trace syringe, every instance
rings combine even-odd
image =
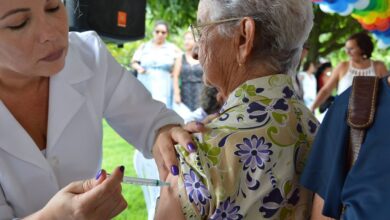
[[[170,186],[170,183],[168,182],[161,181],[157,179],[152,179],[140,178],[124,176],[122,182],[128,184],[138,185],[151,186],[160,186],[158,187]],[[109,173],[108,176],[110,175]]]

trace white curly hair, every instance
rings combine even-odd
[[[203,0],[210,4],[212,9],[210,15],[210,20],[218,20],[232,18],[251,17],[255,20],[256,26],[256,36],[253,53],[254,58],[262,62],[272,70],[282,73],[293,74],[299,62],[302,49],[304,43],[308,37],[313,24],[313,16],[312,4],[310,0]],[[231,25],[218,25],[220,34],[229,36],[233,27],[239,22],[230,22]]]

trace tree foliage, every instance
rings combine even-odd
[[[315,13],[314,25],[309,38],[308,43],[310,48],[308,57],[306,61],[313,62],[318,62],[319,57],[326,57],[333,52],[337,51],[345,45],[345,42],[349,35],[362,31],[360,24],[350,16],[342,16],[335,14],[327,14],[321,11],[317,5],[314,5],[314,15]]]
[[[149,21],[160,20],[160,19],[164,20],[168,22],[172,28],[172,33],[177,33],[179,29],[186,28],[192,23],[196,21],[196,17],[197,7],[200,0],[147,0],[147,9]]]
[[[350,16],[342,16],[335,14],[329,14],[322,12],[318,6],[314,4],[314,14],[315,16],[313,28],[309,37],[308,42],[310,49],[307,57],[306,62],[311,62],[318,63],[320,58],[324,58],[330,61],[336,66],[341,60],[347,60],[348,58],[346,54],[342,49],[344,46],[346,41],[350,35],[363,31],[364,31],[358,22]],[[385,50],[376,48],[373,53],[373,59],[384,61],[386,65],[390,65],[389,50]],[[373,39],[375,43],[377,42]]]
[[[315,17],[314,21],[314,25],[309,38],[308,43],[310,47],[309,53],[305,62],[313,62],[318,63],[320,58],[326,58],[336,64],[341,60],[346,60],[346,55],[340,49],[344,46],[346,39],[352,34],[362,31],[360,24],[350,16],[342,16],[335,14],[329,14],[322,12],[318,6],[314,4],[313,8]],[[154,21],[163,19],[169,23],[171,28],[169,40],[181,46],[182,36],[183,32],[186,31],[188,26],[196,21],[197,6],[200,0],[147,0],[147,7],[146,32],[146,37],[143,42],[150,39]],[[123,48],[119,48],[110,44],[109,48],[121,63],[127,66],[134,51],[142,41],[138,41],[125,44]],[[373,58],[385,61],[385,63],[390,64],[390,58],[387,51],[375,50]]]

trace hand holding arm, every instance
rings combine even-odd
[[[159,175],[161,180],[165,181],[169,173],[171,173],[174,175],[178,175],[179,172],[178,167],[178,163],[175,150],[174,145],[178,143],[179,144],[187,147],[188,152],[192,152],[196,151],[196,146],[193,141],[190,132],[201,132],[205,130],[204,124],[197,122],[189,123],[182,127],[178,125],[168,125],[160,128],[156,138],[152,153],[157,165],[159,171]]]

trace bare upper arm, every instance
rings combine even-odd
[[[167,178],[166,181],[171,183],[171,187],[162,187],[161,189],[159,201],[156,207],[155,219],[159,220],[172,219],[179,220],[183,220],[185,219],[180,202],[178,188],[178,177],[173,175],[169,173]]]
[[[377,76],[382,78],[383,77],[389,74],[387,69],[384,63],[380,61],[375,61],[374,64],[375,72]]]
[[[331,75],[326,84],[325,84],[323,89],[328,91],[331,92],[337,85],[339,81],[345,74],[348,68],[348,62],[342,62],[333,70]]]

